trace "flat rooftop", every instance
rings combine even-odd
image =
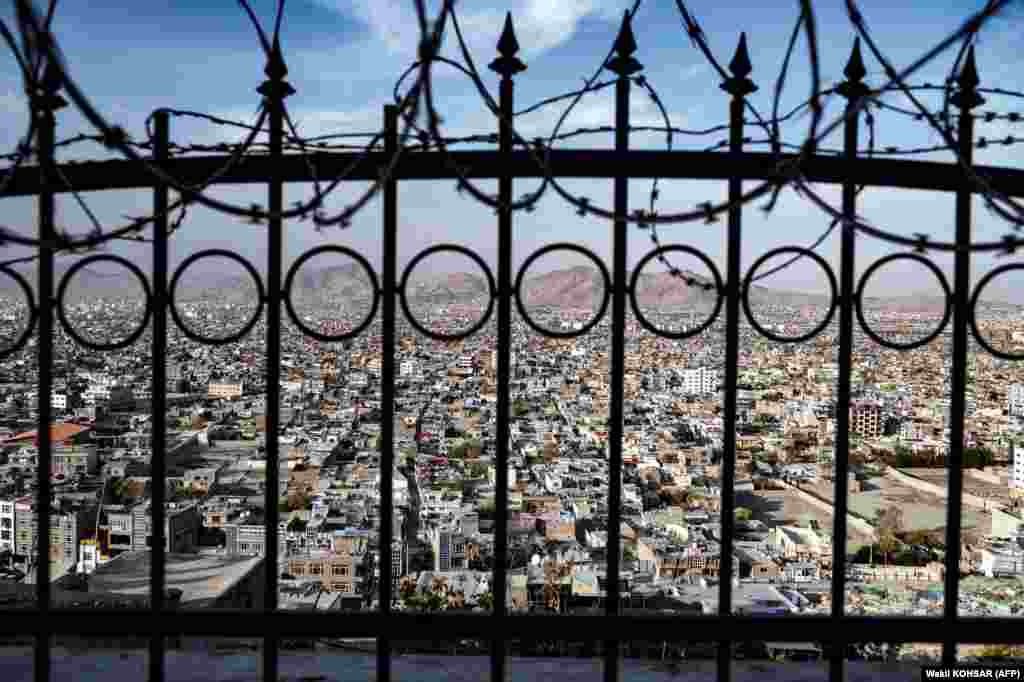
[[[165,586],[182,590],[181,605],[188,607],[199,607],[209,604],[258,567],[264,558],[259,557],[201,554],[168,554],[166,558]],[[98,567],[89,577],[89,591],[131,595],[150,595],[151,552],[147,551],[128,552]]]

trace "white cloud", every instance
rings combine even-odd
[[[581,22],[589,18],[611,21],[617,20],[621,11],[620,3],[613,0],[573,0],[569,2],[557,2],[553,0],[517,0],[508,5],[525,58],[554,48],[570,40],[576,33]],[[412,3],[407,0],[317,0],[325,7],[364,22],[375,40],[383,44],[389,53],[411,58],[415,55],[419,34],[418,19]],[[469,3],[458,3],[458,16],[464,36],[475,58],[491,55],[503,25],[505,12]],[[457,44],[450,26],[446,34],[445,50],[454,55],[457,50]],[[437,1],[429,8],[435,17]]]

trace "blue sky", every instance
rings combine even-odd
[[[68,0],[59,4],[54,27],[75,78],[105,115],[139,136],[146,116],[156,107],[173,106],[251,122],[259,100],[254,90],[262,80],[263,57],[252,27],[235,2],[149,1],[126,10],[123,2]],[[290,81],[298,92],[288,103],[303,133],[376,131],[396,78],[414,57],[417,32],[412,2],[392,0],[288,0],[282,34]],[[608,0],[515,0],[502,5],[466,0],[457,7],[476,62],[496,96],[496,78],[487,69],[507,8],[512,11],[528,70],[517,78],[517,104],[523,105],[576,88],[593,73],[611,45],[628,2]],[[685,35],[674,1],[646,0],[634,21],[639,58],[677,126],[697,128],[724,123],[728,102],[717,76]],[[770,114],[772,92],[797,9],[797,2],[689,2],[720,62],[729,62],[741,30],[747,32],[758,92],[751,99],[765,116]],[[495,218],[491,210],[455,193],[453,183],[408,183],[400,189],[400,267],[431,243],[456,242],[477,249],[493,268],[496,261]],[[907,64],[959,26],[983,1],[930,3],[871,0],[860,5],[875,40],[898,68]],[[595,218],[581,218],[552,192],[533,213],[516,217],[515,261],[521,262],[534,250],[553,241],[578,241],[610,260],[610,224]],[[937,238],[952,239],[953,196],[869,189],[862,196],[862,213],[878,224],[905,234],[928,232]],[[787,190],[773,215],[747,211],[743,257],[746,266],[771,247],[810,244],[830,222],[820,210]],[[198,249],[227,247],[240,251],[265,271],[265,230],[197,207],[172,245],[172,257],[179,261]],[[1019,45],[1021,10],[1019,3],[983,30],[976,53],[983,84],[1024,90]],[[374,201],[346,231],[314,232],[310,223],[290,223],[285,240],[289,261],[315,245],[332,241],[352,246],[379,263],[380,205]],[[496,126],[469,82],[440,66],[436,86],[447,131],[454,135],[493,131]],[[815,2],[824,84],[840,81],[854,36],[841,1]],[[12,58],[0,59],[0,140],[9,150],[28,118]],[[702,223],[663,227],[663,241],[695,245],[722,266],[725,252],[724,221],[708,227]],[[923,146],[937,143],[938,135],[893,113],[878,112],[877,145]],[[702,200],[724,198],[725,183],[663,182],[659,209],[664,212],[687,210]],[[106,192],[87,197],[107,226],[147,210],[152,199],[144,192]],[[938,291],[930,279],[912,267],[884,269],[870,292],[911,294]],[[613,92],[607,90],[582,99],[565,129],[613,123]],[[804,100],[809,88],[806,42],[800,41],[781,108],[783,112]],[[172,139],[205,142],[237,139],[234,131],[173,119]],[[820,290],[824,283],[814,266],[799,264],[766,283],[787,289]],[[31,200],[6,200],[5,224],[17,230],[33,231]],[[566,181],[567,188],[600,204],[611,204],[611,182]],[[561,108],[518,119],[523,136],[548,134]],[[977,153],[978,163],[1020,166],[1021,147],[997,147]],[[84,215],[67,196],[59,202],[60,221],[74,232],[89,229]],[[956,53],[949,49],[911,81],[941,82]],[[659,124],[656,110],[641,92],[634,90],[632,118],[636,124]],[[91,130],[72,106],[60,113],[60,138]],[[858,270],[895,249],[863,238],[858,248]],[[214,195],[245,205],[264,199],[260,188],[216,189]],[[1024,135],[1024,124],[979,124],[978,134],[998,139]],[[975,232],[996,239],[1009,230],[978,206]],[[635,264],[650,248],[646,233],[631,229],[629,261]],[[980,110],[1023,111],[1023,100],[993,96]],[[271,30],[276,1],[252,0],[266,30]],[[633,207],[645,207],[649,181],[630,184]],[[63,158],[103,158],[104,150],[83,144]],[[676,138],[679,148],[700,148],[720,141],[722,134],[696,140]],[[573,141],[572,146],[609,147],[611,135],[597,135]],[[788,142],[801,142],[805,117],[782,129]],[[660,148],[664,136],[634,135],[634,147]],[[343,187],[329,206],[338,211],[361,187]],[[148,262],[147,248],[121,245],[111,250]],[[828,261],[837,262],[838,231],[819,250]],[[432,269],[468,269],[468,262],[429,260]],[[865,51],[870,84],[882,80],[878,63]],[[309,197],[308,188],[288,186],[286,201]],[[828,122],[840,111],[841,102],[831,99],[825,112]],[[449,32],[443,53],[456,57],[454,36]],[[821,187],[823,197],[838,202],[838,188]],[[979,257],[975,272],[980,276],[994,261]],[[522,180],[515,193],[526,193],[535,183]],[[909,103],[894,94],[883,101],[903,106]],[[546,258],[543,268],[573,263]],[[928,95],[923,99],[935,109],[940,100]],[[952,161],[950,153],[925,158]],[[951,258],[935,257],[947,269]],[[0,255],[18,255],[8,246]]]

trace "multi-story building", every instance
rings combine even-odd
[[[448,530],[432,529],[430,533],[431,546],[433,550],[435,571],[445,571],[466,568],[466,539],[461,535]]]
[[[852,432],[864,438],[877,438],[881,433],[881,410],[879,404],[869,401],[861,401],[850,406],[850,427]]]
[[[700,395],[710,393],[714,393],[717,389],[717,376],[715,372],[705,367],[680,369],[678,374],[682,384],[682,393],[689,395]]]
[[[287,572],[296,578],[315,578],[319,579],[325,592],[340,593],[344,595],[355,595],[359,593],[359,579],[357,575],[357,560],[353,555],[326,551],[316,551],[306,554],[289,557],[287,563]]]
[[[151,502],[147,501],[130,508],[107,509],[107,519],[110,535],[110,550],[112,556],[128,551],[139,551],[147,549],[151,546],[152,523]],[[181,553],[193,551],[197,544],[200,525],[200,517],[196,504],[180,505],[169,503],[165,515],[165,551]]]
[[[96,445],[70,445],[72,446],[58,447],[54,448],[52,456],[51,473],[56,476],[71,477],[75,475],[91,475],[97,473],[99,466],[99,458]]]
[[[413,359],[402,360],[400,364],[400,376],[405,377],[418,376],[419,372],[419,363]]]
[[[221,525],[225,535],[225,549],[227,553],[233,555],[256,556],[266,554],[266,522],[261,513],[246,513],[243,517],[234,519]],[[278,554],[282,557],[286,555],[287,539],[286,521],[281,521],[279,526],[278,541]]]
[[[52,563],[62,563],[67,568],[77,563],[80,541],[89,524],[95,522],[95,513],[82,509],[63,512],[53,510],[50,514],[50,551],[49,558]],[[27,558],[29,563],[34,563],[37,546],[38,524],[37,525],[38,508],[31,496],[14,501],[15,553]]]
[[[1008,387],[1007,400],[1007,407],[1009,415],[1014,416],[1024,416],[1024,385],[1020,384],[1012,384]]]
[[[258,556],[265,553],[266,532],[264,526],[245,524],[227,524],[223,528],[225,535],[225,547],[228,554],[247,556]]]
[[[223,399],[230,400],[238,398],[243,395],[243,382],[236,380],[220,380],[209,382],[207,392],[210,399]]]
[[[15,549],[15,499],[2,499],[0,502],[0,551],[9,551],[13,552]]]
[[[408,570],[408,556],[407,545],[402,538],[396,537],[391,544],[392,557],[391,558],[393,585],[393,594],[398,594],[397,590],[401,577],[407,574]]]
[[[1024,449],[1018,449],[1011,441],[1010,448],[1010,456],[1011,462],[1009,480],[1009,484],[1011,495],[1015,497],[1024,495]]]

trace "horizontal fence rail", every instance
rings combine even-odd
[[[970,201],[981,194],[1024,198],[1024,170],[973,166],[973,108],[982,103],[971,50],[951,101],[960,110],[958,163],[868,158],[857,152],[858,129],[868,91],[858,41],[839,92],[847,101],[843,154],[770,154],[744,150],[746,98],[755,90],[744,36],[721,87],[729,96],[728,151],[630,151],[629,95],[641,69],[628,11],[605,70],[615,75],[615,150],[543,150],[543,168],[534,153],[518,150],[513,127],[514,76],[524,70],[509,18],[491,69],[501,76],[497,151],[415,151],[404,149],[399,130],[406,104],[385,107],[384,151],[285,153],[290,122],[283,102],[293,92],[276,38],[260,88],[270,141],[268,153],[171,158],[168,111],[156,111],[151,165],[184,186],[265,184],[268,192],[267,277],[241,255],[222,249],[191,254],[171,273],[167,262],[171,185],[140,171],[136,160],[56,164],[54,134],[62,81],[83,110],[66,74],[51,75],[57,55],[46,53],[47,71],[31,101],[39,125],[38,166],[9,169],[0,197],[36,196],[39,204],[38,295],[14,268],[0,266],[20,286],[29,306],[28,329],[0,358],[19,351],[38,333],[39,532],[36,609],[0,608],[0,635],[36,634],[35,679],[49,680],[49,640],[55,635],[143,635],[152,638],[148,675],[156,682],[164,679],[165,636],[227,636],[263,638],[263,679],[276,679],[282,637],[377,637],[379,680],[391,679],[390,646],[399,639],[465,637],[490,640],[493,680],[505,678],[504,642],[515,638],[582,639],[606,642],[605,679],[618,680],[619,643],[637,639],[719,641],[719,679],[730,678],[731,643],[756,640],[829,642],[832,679],[843,678],[842,645],[860,641],[941,641],[945,664],[954,662],[958,643],[1019,643],[1019,618],[961,618],[957,609],[967,345],[971,336],[998,357],[978,331],[975,309],[989,275],[971,288],[969,251],[1014,249],[1008,242],[972,243]],[[688,338],[719,322],[725,329],[726,365],[723,416],[722,555],[732,556],[740,325],[746,320],[763,337],[790,344],[817,336],[838,317],[839,376],[831,616],[750,617],[733,614],[732,561],[722,562],[717,615],[621,615],[619,532],[608,535],[608,597],[603,615],[516,615],[507,610],[509,416],[513,304],[531,329],[550,338],[573,338],[604,324],[611,334],[610,396],[609,528],[620,528],[626,323],[630,311],[646,330],[668,339]],[[417,330],[434,339],[455,340],[476,333],[492,316],[497,320],[498,380],[495,586],[498,602],[491,614],[410,614],[393,611],[395,567],[392,563],[396,327],[401,315]],[[278,612],[280,564],[278,514],[282,305],[284,314],[307,337],[330,343],[359,336],[379,317],[382,327],[382,409],[379,549],[380,611],[337,614]],[[844,612],[849,456],[849,415],[854,327],[858,325],[869,337],[890,348],[907,349],[925,344],[951,328],[954,349],[953,392],[944,616],[919,618],[851,616]],[[166,604],[164,535],[167,314],[188,339],[210,345],[236,342],[263,322],[266,333],[265,383],[267,387],[266,578],[262,611],[174,610]],[[59,325],[79,344],[97,351],[124,348],[142,337],[151,320],[154,538],[151,587],[156,591],[149,609],[111,612],[53,608],[49,578],[50,431],[54,329]],[[512,268],[514,179],[550,177],[614,179],[611,267],[582,245],[559,242],[530,254],[517,272]],[[656,245],[628,273],[629,179],[726,180],[730,203],[724,211],[729,249],[723,274],[703,252],[684,244]],[[457,244],[438,244],[416,255],[403,273],[398,271],[398,186],[401,181],[497,179],[497,273],[473,250]],[[61,245],[53,223],[53,201],[58,193],[152,188],[155,227],[152,280],[128,259],[107,255],[89,256],[55,281],[52,258]],[[741,258],[744,181],[787,184],[795,167],[803,183],[834,184],[842,187],[840,272],[810,249],[790,245],[769,252],[745,268]],[[379,273],[358,252],[336,244],[312,249],[284,272],[284,184],[315,182],[344,175],[344,180],[382,183],[382,267]],[[862,312],[865,287],[876,268],[895,259],[915,260],[931,270],[945,291],[946,309],[939,325],[925,340],[901,346],[876,334]],[[421,260],[443,250],[472,258],[486,275],[489,301],[484,315],[470,330],[450,336],[432,332],[413,316],[407,296],[411,271]],[[779,254],[807,257],[823,270],[831,286],[827,318],[808,334],[786,339],[763,327],[753,316],[748,295],[763,262]],[[604,287],[602,306],[582,329],[562,333],[545,330],[531,318],[523,302],[523,275],[536,259],[558,249],[585,256],[597,265]],[[191,264],[209,257],[230,258],[246,270],[258,290],[259,306],[240,331],[220,339],[205,338],[184,325],[174,300],[178,284]],[[145,290],[145,319],[122,340],[102,345],[85,339],[72,327],[63,301],[71,277],[87,264],[105,261],[126,267]],[[336,336],[309,328],[296,313],[291,290],[300,266],[322,252],[351,257],[367,274],[374,290],[371,310],[354,330]],[[716,305],[703,324],[682,333],[654,328],[636,302],[637,276],[644,264],[674,253],[696,256],[712,271]],[[855,228],[857,187],[886,187],[956,193],[956,241],[945,244]],[[858,282],[854,274],[855,247],[863,232],[912,249],[870,263]],[[956,267],[952,284],[921,250],[956,251]]]
[[[631,150],[624,156],[613,150],[554,150],[546,151],[554,175],[569,178],[612,179],[623,173],[633,179],[727,180],[735,176],[748,180],[769,181],[781,178],[780,167],[799,158],[795,155],[744,151],[738,159],[723,152],[679,150],[675,151]],[[265,156],[243,158],[216,179],[208,179],[226,165],[226,156],[178,157],[156,165],[185,184],[265,184],[268,176],[278,168],[285,183],[311,183],[310,162],[320,178],[331,178],[345,172],[349,181],[379,181],[381,167],[388,164],[392,156],[379,151],[365,154],[309,152],[308,157],[287,153],[278,160]],[[854,161],[833,156],[813,155],[800,162],[801,174],[808,182],[840,185],[847,182],[865,186],[955,192],[962,188],[963,173],[955,164],[925,161],[860,157]],[[411,152],[398,157],[393,173],[395,180],[455,180],[461,177],[477,179],[544,177],[544,173],[528,151],[452,151],[443,156],[436,152]],[[133,162],[120,160],[61,164],[61,171],[76,191],[152,188],[152,184]],[[995,190],[1013,197],[1024,197],[1024,169],[976,166]],[[41,188],[38,170],[31,168],[16,169],[2,197],[38,195]],[[70,191],[63,183],[52,188],[57,194]],[[447,165],[446,157],[459,169]]]
[[[839,623],[830,616],[652,615],[508,615],[501,618],[483,614],[376,613],[372,612],[321,613],[276,612],[263,614],[250,611],[212,610],[192,612],[169,611],[156,616],[144,610],[120,609],[114,615],[109,612],[90,613],[88,609],[51,609],[46,622],[28,614],[26,609],[4,609],[0,633],[10,635],[40,632],[51,634],[127,635],[141,633],[162,635],[263,637],[271,626],[276,637],[377,637],[389,640],[462,637],[480,639],[618,640],[761,641],[814,641],[845,642],[888,641],[941,642],[950,638],[948,621],[940,617],[888,617],[844,616]],[[1019,618],[959,617],[955,625],[958,641],[973,643],[1019,643]]]

